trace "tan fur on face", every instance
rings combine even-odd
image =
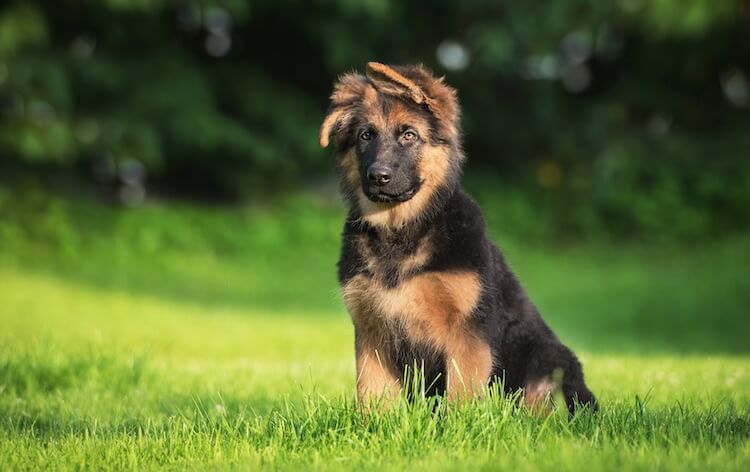
[[[407,202],[389,203],[371,202],[359,187],[357,194],[358,201],[363,220],[376,227],[387,229],[396,229],[402,227],[406,224],[416,220],[422,216],[435,191],[443,184],[451,165],[448,150],[441,146],[434,146],[426,144],[418,166],[418,171],[422,181],[421,189]]]
[[[371,116],[367,118],[379,129],[384,130],[392,130],[404,125],[408,125],[412,128],[416,129],[420,136],[425,137],[429,136],[430,132],[429,124],[421,115],[417,114],[410,108],[401,101],[394,101],[391,105],[388,113],[384,114],[376,112]]]
[[[422,180],[422,186],[415,196],[407,202],[391,203],[372,202],[367,198],[362,189],[357,155],[353,147],[349,149],[342,156],[340,164],[347,187],[353,191],[363,220],[377,227],[388,229],[397,229],[405,224],[418,218],[425,208],[433,193],[444,181],[450,167],[449,154],[444,147],[434,146],[427,144],[418,164],[418,171]],[[422,118],[413,114],[405,105],[397,102],[393,104],[391,112],[384,116],[379,112],[373,110],[372,121],[379,129],[389,129],[407,123],[414,127],[420,135],[425,136],[429,134],[429,128]]]

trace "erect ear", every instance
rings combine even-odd
[[[367,65],[367,77],[374,83],[377,88],[383,92],[399,95],[406,95],[418,104],[422,104],[425,100],[425,94],[421,87],[414,81],[406,77],[393,68],[384,64],[377,62],[369,62]]]
[[[343,75],[337,82],[330,98],[331,102],[328,113],[321,126],[319,137],[320,145],[324,148],[328,146],[331,138],[338,135],[341,131],[345,130],[352,124],[357,106],[362,102],[368,86],[366,78],[360,74],[354,73]]]

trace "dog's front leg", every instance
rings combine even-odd
[[[447,397],[451,401],[469,398],[482,393],[482,389],[486,386],[491,375],[493,360],[491,350],[487,343],[468,332],[462,331],[453,336],[446,344],[445,352],[447,380]]]
[[[357,369],[357,399],[361,402],[365,402],[373,400],[384,399],[392,400],[398,396],[400,391],[400,381],[393,373],[386,360],[383,356],[383,351],[363,343],[357,343],[356,363]]]

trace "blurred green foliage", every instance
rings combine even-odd
[[[197,195],[244,196],[331,173],[330,153],[319,150],[315,138],[335,76],[373,59],[394,63],[424,62],[460,90],[470,166],[510,192],[521,194],[552,217],[554,232],[574,234],[600,229],[624,235],[647,232],[691,237],[748,228],[750,201],[750,81],[750,3],[746,0],[620,0],[614,1],[562,0],[547,3],[486,0],[402,1],[384,0],[242,1],[116,0],[9,1],[0,10],[0,171],[20,163],[33,169],[69,169],[82,176],[125,186],[147,178],[149,187],[180,188]]]
[[[27,186],[25,190],[11,193],[0,188],[0,268],[21,274],[50,276],[73,284],[121,294],[125,298],[142,296],[204,307],[262,310],[275,319],[292,315],[347,320],[337,286],[335,263],[338,255],[344,211],[338,204],[312,199],[308,193],[298,192],[272,203],[227,207],[216,207],[169,202],[149,203],[138,208],[115,210],[97,201],[52,197],[47,190]],[[536,221],[512,195],[504,198],[478,192],[482,206],[487,210],[491,237],[501,246],[511,266],[556,332],[575,346],[609,351],[702,352],[747,353],[750,349],[746,306],[750,306],[750,279],[746,276],[750,250],[750,235],[723,238],[692,245],[652,241],[646,243],[594,241],[551,244],[544,235],[538,240],[518,236],[515,222]]]

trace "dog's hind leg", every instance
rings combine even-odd
[[[526,360],[523,387],[525,404],[531,409],[536,411],[549,405],[557,393],[561,392],[569,412],[573,413],[578,405],[587,405],[595,410],[599,408],[594,396],[585,384],[582,368],[576,356],[566,347],[559,343],[545,343],[534,346]]]

